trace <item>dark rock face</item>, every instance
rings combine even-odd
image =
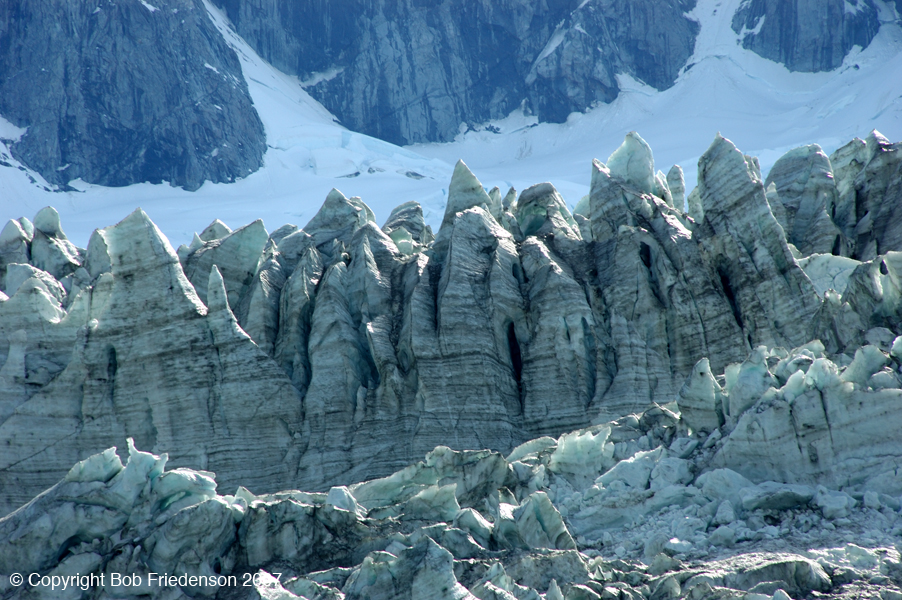
[[[3,3],[0,7],[0,115],[28,131],[12,149],[17,159],[40,172],[49,182],[64,185],[77,177],[95,184],[118,186],[147,181],[155,183],[166,182],[196,190],[205,181],[226,182],[253,172],[262,164],[265,141],[262,124],[252,105],[237,57],[224,41],[199,0],[153,0],[153,5],[136,1],[107,3],[96,0],[74,3],[55,0],[43,2]]]
[[[856,45],[866,47],[877,33],[880,25],[876,8],[871,0],[751,0],[742,4],[733,19],[732,28],[737,33],[747,32],[742,38],[743,47],[751,50],[763,57],[785,64],[790,71],[816,72],[837,69],[851,48]]]
[[[661,2],[657,0],[626,1],[622,0],[598,0],[586,3],[571,13],[564,24],[555,31],[555,36],[561,36],[560,42],[551,53],[536,60],[528,77],[530,103],[544,121],[563,122],[571,112],[583,110],[596,102],[611,102],[619,92],[615,77],[616,73],[627,73],[660,90],[670,88],[693,51],[699,25],[683,16],[696,5],[694,0],[678,0],[674,2]],[[554,36],[547,47],[554,44]]]
[[[523,102],[544,121],[562,122],[571,111],[583,110],[596,101],[609,102],[619,93],[615,74],[628,73],[659,89],[670,87],[692,51],[699,25],[683,15],[695,5],[693,0],[675,2],[610,0],[477,1],[451,0],[424,4],[409,0],[371,0],[348,3],[298,3],[282,0],[249,3],[244,0],[219,0],[241,35],[274,66],[310,82],[308,91],[351,128],[396,143],[451,140],[459,131],[461,123],[471,124],[505,116]]]

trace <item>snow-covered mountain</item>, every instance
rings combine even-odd
[[[450,175],[450,166],[417,155],[409,151],[348,130],[335,123],[333,117],[306,94],[296,80],[270,67],[230,30],[220,12],[207,3],[213,26],[236,52],[249,91],[267,136],[263,167],[247,177],[225,185],[208,182],[194,193],[168,185],[137,184],[125,187],[107,187],[85,183],[79,179],[68,182],[73,191],[59,191],[37,172],[15,159],[10,148],[27,131],[0,118],[0,160],[0,209],[3,219],[32,214],[43,206],[53,205],[60,211],[71,239],[84,246],[97,221],[119,220],[141,205],[174,241],[190,242],[193,231],[201,231],[217,215],[234,227],[262,217],[270,227],[289,222],[304,224],[316,211],[330,189],[337,186],[352,194],[388,197],[411,199],[432,201],[436,207],[441,208],[441,182]]]
[[[19,104],[0,104],[0,219],[10,217],[0,232],[0,599],[120,597],[325,600],[834,599],[902,597],[902,169],[899,5],[867,0],[582,1],[292,2],[223,0],[226,14],[206,0],[0,3],[0,93]],[[369,133],[384,108],[387,128],[416,123],[432,142],[403,147],[343,127],[336,118]],[[489,101],[483,75],[465,71],[493,49],[513,65]],[[316,73],[267,64],[295,40],[321,62]],[[145,183],[110,188],[112,174],[157,181],[166,173],[177,186]],[[453,110],[407,118],[442,98],[455,101]],[[519,37],[491,27],[520,16]],[[603,55],[597,79],[584,77],[596,53]],[[31,55],[22,40],[51,40]],[[377,92],[395,74],[395,95]],[[463,127],[439,134],[466,112]]]
[[[266,134],[266,151],[261,169],[233,183],[206,183],[194,193],[164,185],[139,184],[118,188],[98,186],[76,179],[68,183],[75,191],[58,191],[27,164],[21,164],[9,150],[28,128],[13,126],[10,112],[1,123],[0,220],[32,215],[45,204],[58,208],[71,238],[83,246],[95,225],[120,219],[141,205],[175,243],[188,243],[192,235],[218,217],[234,228],[261,217],[271,230],[287,222],[302,225],[313,216],[332,186],[363,198],[381,221],[401,201],[416,200],[423,205],[427,222],[437,227],[443,213],[453,163],[462,157],[486,185],[525,187],[540,179],[553,182],[571,207],[588,191],[591,158],[605,158],[631,129],[638,131],[653,146],[660,168],[681,164],[691,190],[698,160],[718,130],[761,161],[764,172],[789,147],[818,142],[829,152],[846,140],[876,128],[892,139],[902,138],[902,35],[895,6],[881,2],[845,3],[844,15],[870,14],[881,26],[866,48],[852,47],[834,70],[814,73],[792,71],[745,48],[755,36],[768,34],[772,16],[769,8],[733,0],[701,0],[685,16],[699,25],[692,50],[670,86],[660,91],[636,78],[643,72],[626,69],[615,75],[619,93],[610,104],[599,103],[584,112],[575,112],[563,123],[539,123],[539,117],[516,108],[507,118],[470,122],[452,143],[420,144],[405,149],[346,129],[305,91],[318,88],[274,69],[231,29],[225,15],[209,3],[205,6],[218,30],[237,54],[247,87]],[[568,40],[585,28],[578,19],[594,2],[583,2],[542,46],[545,63],[568,49]],[[757,32],[746,23],[737,29],[737,14],[752,14],[765,10]],[[139,5],[150,19],[160,14]]]
[[[902,592],[902,443],[898,435],[902,382],[902,147],[872,133],[827,156],[816,145],[790,151],[763,180],[757,162],[719,135],[699,161],[699,182],[683,214],[680,171],[656,176],[649,146],[633,132],[605,163],[593,162],[591,193],[572,215],[551,184],[536,184],[518,195],[487,191],[462,162],[455,167],[442,226],[434,240],[415,202],[401,205],[381,229],[365,204],[334,191],[305,229],[281,228],[268,236],[260,220],[232,232],[218,220],[178,254],[142,210],[93,234],[85,251],[68,242],[53,208],[7,225],[0,234],[0,265],[9,297],[0,295],[0,352],[0,513],[0,565],[3,598],[57,597],[56,584],[80,600],[125,596],[121,577],[150,598],[410,600],[479,600],[897,598]]]
[[[364,2],[300,4],[283,0],[218,0],[244,38],[275,66],[304,80],[310,92],[349,127],[397,143],[448,141],[455,136],[461,123],[472,125],[504,116],[520,105],[544,122],[564,122],[572,111],[582,111],[594,103],[613,101],[621,89],[616,76],[625,73],[661,91],[673,86],[681,70],[689,65],[699,32],[699,20],[689,13],[698,6],[696,0],[552,0],[538,3],[528,0],[444,0],[422,3],[399,0],[369,0]],[[867,47],[879,28],[878,7],[870,0],[822,0],[818,2],[751,0],[738,6],[722,6],[719,13],[730,18],[721,25],[739,34],[743,46],[794,71],[815,72],[838,68],[853,46]]]
[[[867,49],[853,49],[837,70],[817,73],[790,72],[787,68],[741,48],[742,35],[731,30],[732,15],[743,3],[738,0],[724,1],[700,1],[690,15],[702,24],[693,53],[672,87],[661,92],[627,75],[619,76],[621,93],[610,105],[601,104],[584,113],[573,113],[565,124],[544,124],[518,113],[505,120],[492,122],[491,130],[472,131],[458,137],[454,143],[417,145],[412,150],[447,161],[462,159],[489,185],[512,185],[519,189],[536,180],[551,180],[569,202],[575,204],[588,190],[589,157],[605,158],[629,131],[638,131],[654,149],[656,162],[663,171],[678,163],[685,173],[688,192],[695,183],[698,159],[719,131],[748,154],[758,157],[765,175],[776,159],[792,147],[817,143],[830,153],[851,137],[862,136],[876,128],[895,140],[902,132],[902,30],[890,8],[882,8],[883,26]]]

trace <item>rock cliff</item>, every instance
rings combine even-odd
[[[28,131],[11,147],[14,157],[40,173],[48,182],[62,186],[75,179],[108,186],[121,186],[140,182],[167,183],[193,190],[205,181],[228,182],[259,169],[265,146],[263,127],[251,101],[238,59],[211,22],[201,0],[156,0],[152,3],[135,0],[113,3],[98,0],[74,3],[58,0],[46,2],[4,3],[0,8],[0,116]]]
[[[627,75],[659,90],[668,89],[691,63],[701,25],[695,0],[528,0],[415,2],[411,0],[356,0],[352,2],[269,0],[214,0],[227,13],[238,33],[264,58],[283,71],[299,77],[304,87],[347,127],[397,144],[451,140],[461,132],[507,116],[519,108],[543,121],[564,122],[570,113],[612,101],[620,92],[618,76]],[[128,1],[112,4],[94,0],[73,5],[56,1],[0,6],[0,116],[27,131],[11,148],[16,159],[59,187],[75,179],[112,186],[164,181],[193,191],[205,181],[230,182],[260,168],[265,145],[263,126],[253,106],[236,55],[209,20],[205,0]],[[743,46],[796,72],[836,69],[854,46],[867,47],[880,28],[880,14],[873,0],[778,1],[758,0],[739,3],[731,23]]]
[[[698,188],[690,194],[693,217],[673,208],[668,179],[656,170],[651,149],[635,132],[603,163],[593,163],[591,193],[572,214],[553,186],[541,183],[520,193],[486,190],[462,162],[454,169],[444,223],[434,239],[416,203],[398,207],[381,230],[364,202],[332,190],[318,214],[302,229],[288,225],[268,234],[260,221],[232,231],[217,221],[176,253],[142,211],[94,234],[86,250],[69,243],[53,208],[7,223],[0,235],[0,359],[0,442],[6,447],[0,468],[3,511],[11,510],[57,480],[71,461],[133,437],[140,446],[171,453],[172,464],[218,472],[221,483],[270,492],[290,484],[315,490],[389,474],[440,445],[507,452],[527,440],[601,423],[673,402],[693,373],[726,373],[726,383],[707,379],[711,402],[689,395],[688,420],[694,407],[704,416],[691,427],[710,431],[743,413],[783,374],[764,375],[778,353],[821,339],[821,357],[845,367],[862,345],[890,344],[902,325],[900,242],[890,223],[866,216],[898,212],[899,154],[876,132],[827,157],[814,148],[794,149],[776,164],[766,188],[756,162],[719,135],[699,161]],[[838,234],[847,255],[813,254],[803,259],[785,232],[821,243],[823,227]],[[731,375],[752,353],[765,368],[745,396],[732,390]]]
[[[791,71],[815,72],[832,70],[839,67],[853,46],[867,47],[879,29],[878,9],[872,0],[752,0],[742,3],[733,18],[732,29],[741,36],[742,46],[766,58],[782,63]]]
[[[301,79],[310,93],[350,128],[399,144],[450,140],[463,130],[503,117],[520,106],[543,121],[563,122],[572,111],[583,111],[600,102],[611,102],[620,93],[616,75],[627,74],[659,90],[670,88],[683,68],[689,68],[700,26],[691,14],[696,0],[549,0],[538,2],[515,0],[469,2],[461,0],[421,3],[404,0],[360,0],[350,3],[308,2],[301,5],[287,0],[215,0],[227,13],[239,34],[276,67]],[[785,1],[757,0],[739,3],[731,23],[743,46],[794,71],[836,70],[854,46],[867,47],[880,27],[879,11],[872,0]]]
[[[660,90],[670,87],[693,50],[699,25],[685,16],[695,1],[557,0],[535,2],[516,0],[470,2],[462,0],[422,3],[405,0],[370,0],[348,3],[313,2],[218,0],[241,35],[271,64],[308,82],[307,90],[349,128],[396,143],[450,140],[459,133],[461,124],[475,124],[506,116],[523,103],[543,120],[562,122],[571,111],[583,110],[595,102],[610,102],[619,93],[615,74],[628,73]]]

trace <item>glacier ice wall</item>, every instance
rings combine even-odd
[[[688,195],[689,215],[673,205],[676,177],[656,176],[651,151],[635,133],[607,162],[593,164],[591,193],[573,215],[550,183],[517,192],[486,191],[462,162],[454,171],[446,217],[435,239],[416,204],[400,206],[381,230],[364,202],[333,191],[306,227],[285,226],[269,234],[259,221],[233,231],[216,223],[176,252],[140,209],[117,225],[96,232],[85,250],[69,243],[52,208],[8,223],[0,234],[0,360],[0,504],[6,513],[57,481],[73,462],[132,437],[141,448],[171,452],[170,464],[218,472],[220,482],[266,492],[293,486],[318,490],[391,473],[440,445],[507,452],[527,440],[602,423],[674,401],[693,372],[723,373],[758,348],[798,348],[817,338],[834,360],[900,333],[900,240],[892,216],[900,208],[898,147],[875,133],[826,157],[816,149],[792,151],[764,181],[756,161],[719,136],[699,161],[699,186]],[[707,424],[747,409],[756,397],[734,393]],[[832,235],[829,252],[802,258],[801,248],[821,250]],[[711,394],[725,382],[706,380]]]

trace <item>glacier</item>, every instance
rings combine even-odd
[[[902,384],[902,185],[900,181],[900,47],[899,2],[845,2],[845,19],[876,18],[880,28],[866,47],[850,46],[810,73],[793,72],[759,53],[780,22],[753,16],[768,2],[698,0],[687,16],[699,26],[692,54],[667,90],[618,74],[616,100],[547,124],[518,108],[504,118],[462,127],[453,142],[400,147],[344,128],[298,81],[267,64],[233,29],[223,11],[203,1],[213,26],[235,52],[267,140],[262,169],[230,184],[207,183],[194,192],[148,183],[113,189],[76,180],[63,192],[11,156],[9,147],[29,132],[0,119],[0,350],[0,598],[258,598],[701,599],[902,598],[902,453],[897,416]],[[586,35],[577,19],[542,68],[551,71]]]
[[[68,590],[76,598],[120,597],[112,574],[138,575],[144,583],[128,592],[162,598],[713,598],[894,597],[902,592],[902,455],[896,415],[902,392],[902,252],[892,216],[901,204],[899,146],[875,131],[828,154],[813,146],[790,150],[766,179],[756,159],[719,134],[699,160],[691,215],[671,203],[683,177],[657,175],[650,146],[634,131],[606,162],[593,161],[589,195],[573,213],[550,182],[516,190],[487,189],[462,160],[454,169],[443,226],[434,234],[418,203],[401,204],[380,229],[364,201],[333,189],[308,224],[267,231],[260,220],[234,230],[216,220],[178,250],[140,208],[117,224],[95,231],[85,249],[69,240],[53,207],[8,222],[0,234],[0,448],[0,574],[103,575],[108,584]],[[4,597],[58,596],[37,582],[16,588],[7,576],[0,584]],[[150,574],[171,573],[176,583],[149,585]],[[830,253],[811,253],[825,237],[832,237]]]
[[[730,598],[754,600],[818,597],[895,597],[902,577],[899,468],[878,459],[900,451],[895,420],[879,413],[899,405],[899,353],[869,346],[845,370],[823,357],[823,345],[790,350],[761,348],[772,385],[758,395],[753,407],[724,421],[710,433],[681,416],[684,394],[675,402],[590,428],[531,441],[505,455],[490,451],[455,451],[440,445],[416,462],[391,475],[317,493],[290,490],[258,495],[241,486],[231,495],[219,495],[214,473],[183,468],[167,469],[168,457],[140,451],[129,437],[125,465],[113,447],[77,463],[52,488],[0,520],[0,573],[46,573],[47,581],[91,573],[99,583],[67,597],[96,598],[144,595],[155,598],[351,599],[444,598],[510,599],[645,598]],[[826,434],[847,453],[844,465],[827,452],[816,461],[798,460],[794,454],[799,436],[823,448]],[[22,598],[48,593],[40,584],[24,588],[4,587],[5,597]],[[894,387],[887,388],[870,373],[889,363]],[[813,396],[821,396],[830,415],[819,424]],[[124,573],[140,582],[125,592],[114,576]],[[170,584],[160,584],[161,574],[173,574]],[[723,397],[734,391],[713,383]],[[877,458],[865,467],[855,457]],[[816,463],[807,474],[797,467]]]

